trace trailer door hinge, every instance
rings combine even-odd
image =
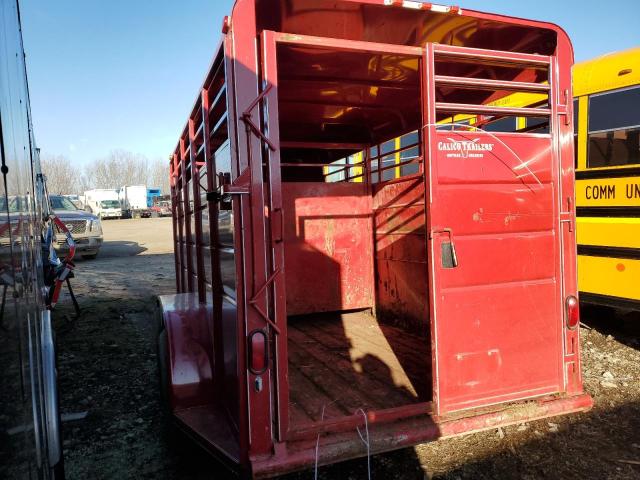
[[[564,104],[559,104],[559,114],[564,116],[565,121],[564,124],[569,125],[571,121],[572,115],[572,105],[570,99],[569,91],[570,90],[566,89],[562,92],[564,97]]]
[[[567,201],[568,211],[560,211],[560,223],[568,223],[568,232],[573,232],[573,216],[572,201],[571,197],[567,197]]]

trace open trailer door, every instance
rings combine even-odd
[[[553,84],[554,57],[501,52],[428,44],[425,51],[424,94],[425,151],[429,159],[426,177],[429,209],[429,236],[434,400],[438,414],[563,391],[563,324],[558,171]],[[511,92],[540,95],[548,100],[533,107],[498,107],[493,99],[508,96]],[[528,128],[498,129],[482,123],[488,119],[503,121],[510,118],[517,125],[547,122],[546,133],[533,133]],[[462,118],[465,125],[450,125]]]

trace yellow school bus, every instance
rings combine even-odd
[[[623,308],[640,309],[640,47],[628,50],[606,55],[575,65],[573,71],[574,109],[574,122],[576,149],[576,201],[578,256],[578,283],[582,302]]]

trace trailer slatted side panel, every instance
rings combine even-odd
[[[181,293],[197,292],[201,302],[205,301],[208,292],[216,290],[225,291],[218,258],[233,249],[233,242],[221,235],[217,220],[220,216],[219,202],[208,202],[207,192],[214,192],[219,183],[216,178],[217,164],[223,164],[222,171],[229,171],[230,157],[227,121],[227,105],[224,62],[221,54],[215,60],[171,160],[171,192],[173,209],[177,284],[177,291]],[[236,285],[229,284],[226,290],[229,295]]]

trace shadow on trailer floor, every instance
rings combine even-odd
[[[358,312],[313,314],[291,318],[288,323],[288,342],[290,397],[290,419],[292,426],[350,415],[361,409],[365,411],[386,409],[431,400],[430,355],[428,339],[407,333],[398,328],[381,324],[367,310]]]

